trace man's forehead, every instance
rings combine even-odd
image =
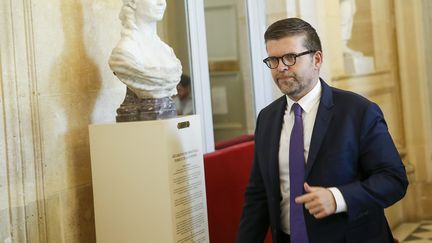
[[[291,35],[293,36],[288,36],[278,39],[272,39],[267,41],[266,44],[266,48],[267,52],[274,50],[287,49],[293,49],[291,50],[287,50],[287,52],[293,51],[291,52],[300,51],[296,49],[302,49],[304,46],[304,40],[305,36],[303,35]]]

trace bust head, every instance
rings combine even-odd
[[[154,22],[158,21],[162,19],[166,8],[166,0],[123,0],[123,5],[119,17],[124,28],[130,30],[137,30],[137,19],[141,19],[147,22]]]
[[[109,61],[110,68],[114,71],[117,77],[124,83],[140,98],[146,98],[150,97],[155,98],[170,97],[176,93],[176,85],[179,81],[182,70],[181,64],[175,55],[173,50],[157,36],[157,27],[156,22],[162,19],[166,6],[166,0],[123,0],[123,5],[120,14],[120,19],[123,25],[122,36],[116,47],[112,51]]]
[[[150,22],[153,21],[160,21],[163,17],[166,7],[166,1],[164,0],[135,0],[136,4],[136,17],[139,18],[143,19]]]

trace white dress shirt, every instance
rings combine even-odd
[[[291,108],[294,103],[298,103],[303,109],[302,115],[304,138],[304,151],[305,161],[307,162],[311,140],[312,133],[320,101],[322,88],[319,80],[314,88],[297,102],[293,101],[286,95],[287,102],[281,134],[279,149],[279,167],[280,187],[282,198],[280,205],[281,209],[281,227],[284,232],[288,234],[290,233],[290,188],[289,165],[289,144],[291,132],[294,124],[294,114],[291,110]],[[333,187],[334,188],[329,188],[333,195],[336,201],[336,213],[347,211],[346,203],[341,193],[337,188]],[[321,186],[319,185],[309,185],[312,186]]]

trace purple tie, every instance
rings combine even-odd
[[[290,191],[290,238],[292,243],[308,243],[308,239],[303,211],[303,205],[294,203],[295,198],[303,194],[303,189],[305,170],[304,145],[303,134],[302,109],[298,103],[294,103],[292,107],[295,117],[294,125],[292,130],[290,139],[289,158]]]

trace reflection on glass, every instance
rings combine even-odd
[[[172,97],[176,104],[178,115],[188,115],[195,114],[194,106],[193,85],[193,77],[191,77],[189,48],[187,23],[185,1],[175,0],[167,0],[167,7],[164,18],[158,25],[158,33],[162,40],[172,47],[183,68],[183,74],[180,82],[177,86],[177,95]]]
[[[291,6],[287,6],[289,5],[288,1],[284,0],[266,0],[266,28],[272,23],[284,18],[296,16],[296,2],[291,2]],[[274,100],[275,100],[281,96],[282,94],[276,85],[272,85],[272,91],[273,89],[272,96]],[[269,80],[270,83],[273,80]]]
[[[214,134],[216,143],[223,140],[228,140],[246,134],[253,133],[255,123],[253,107],[253,99],[249,47],[248,41],[245,1],[231,0],[219,1],[221,0],[204,0],[205,9],[206,33],[207,41],[209,66],[213,119]]]
[[[176,88],[177,88],[177,95],[174,96],[173,99],[176,105],[178,115],[190,115],[194,113],[193,110],[192,90],[191,85],[191,80],[189,76],[185,74],[183,74],[179,83]]]

